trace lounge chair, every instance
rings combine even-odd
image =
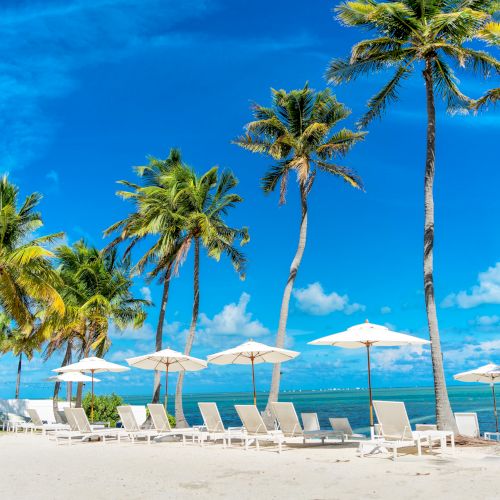
[[[348,418],[329,418],[330,424],[333,430],[343,434],[345,440],[356,439],[354,440],[365,439],[367,437],[363,434],[354,433],[351,426]]]
[[[472,412],[468,413],[454,413],[459,435],[467,437],[476,438],[480,438],[480,430],[477,415],[477,413]]]
[[[73,408],[65,407],[64,411],[69,424],[70,430],[63,430],[54,432],[54,437],[57,443],[65,439],[70,445],[74,439],[80,442],[92,440],[93,437],[103,441],[103,445],[110,438],[117,439],[119,442],[121,436],[127,435],[124,429],[113,429],[98,427],[91,425],[83,408]]]
[[[202,444],[206,436],[212,441],[222,440],[224,447],[226,443],[231,446],[232,439],[239,439],[243,441],[248,438],[242,427],[231,427],[225,428],[216,403],[210,402],[199,402],[198,406],[204,422],[204,427],[202,431]]]
[[[196,438],[201,444],[201,435],[199,427],[185,428],[178,428],[172,429],[172,428],[169,422],[167,413],[163,404],[147,404],[153,425],[158,433],[157,440],[167,436],[181,436],[184,445],[186,441],[186,437],[191,437],[194,444]]]
[[[278,445],[278,453],[282,453],[282,443],[285,442],[285,436],[281,430],[268,430],[264,422],[260,413],[255,405],[235,405],[236,410],[242,423],[246,433],[247,439],[245,439],[245,447],[246,451],[250,442],[255,441],[256,449],[260,450],[260,441],[272,442]]]
[[[33,429],[34,425],[25,418],[12,412],[2,413],[2,430],[4,431],[17,433],[19,430],[23,430],[26,432]]]
[[[159,432],[155,429],[141,429],[141,428],[136,419],[133,409],[129,406],[118,406],[117,409],[119,415],[123,426],[123,428],[132,442],[133,443],[137,440],[144,438],[149,445],[152,437],[157,437]]]
[[[365,451],[368,446],[371,446],[370,454],[376,451],[382,451],[386,449],[392,449],[394,459],[397,459],[397,453],[398,449],[416,446],[418,455],[421,456],[422,443],[427,444],[431,450],[433,442],[439,442],[441,446],[441,451],[445,452],[447,437],[451,438],[452,451],[454,451],[454,434],[450,431],[438,431],[434,430],[412,431],[408,416],[403,402],[381,401],[374,401],[373,403],[378,422],[380,426],[380,438],[376,440],[361,441],[359,450],[362,457],[365,455]]]
[[[317,429],[311,430],[304,430],[301,425],[293,404],[290,402],[271,402],[271,408],[279,424],[280,429],[286,438],[301,438],[305,444],[308,439],[320,439],[324,445],[326,438],[340,438],[343,442],[343,434],[333,431]]]
[[[47,432],[54,432],[60,430],[70,430],[69,425],[65,424],[52,424],[44,423],[40,417],[37,410],[32,408],[29,408],[26,410],[30,418],[32,426],[30,426],[32,432],[40,430],[44,436]]]

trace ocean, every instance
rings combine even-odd
[[[338,389],[319,391],[295,391],[285,392],[280,395],[280,401],[288,401],[294,403],[297,413],[306,412],[317,412],[322,427],[329,428],[328,417],[348,417],[354,430],[365,433],[369,431],[368,391],[364,389]],[[488,385],[474,386],[456,386],[448,387],[449,396],[454,412],[477,412],[481,431],[495,431],[495,425],[491,390]],[[398,401],[404,401],[412,424],[419,423],[435,423],[434,395],[433,388],[425,387],[423,388],[396,388],[374,389],[373,394],[374,399]],[[226,426],[237,426],[241,424],[234,408],[234,404],[249,404],[253,402],[251,393],[201,393],[199,394],[185,394],[184,399],[184,412],[190,425],[202,424],[202,419],[196,404],[201,401],[216,402]],[[124,396],[124,401],[129,404],[139,404],[144,405],[150,402],[150,396]],[[257,405],[262,411],[267,401],[267,393],[257,393]],[[169,412],[174,413],[174,398],[172,394],[169,398],[168,406]]]

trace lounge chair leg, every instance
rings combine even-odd
[[[421,456],[422,452],[421,446],[421,442],[419,439],[417,442],[417,448],[418,456]]]
[[[393,451],[393,458],[395,462],[397,459],[397,448],[398,447],[394,446]]]

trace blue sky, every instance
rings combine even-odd
[[[130,207],[115,196],[117,179],[135,180],[131,166],[144,164],[148,155],[165,157],[170,147],[181,147],[186,160],[201,172],[214,165],[233,169],[240,181],[238,189],[245,201],[232,215],[231,222],[249,227],[252,240],[245,250],[250,261],[246,281],[241,282],[226,262],[201,261],[201,324],[193,354],[201,357],[252,337],[265,342],[274,342],[282,290],[297,241],[299,211],[293,182],[286,206],[278,207],[276,196],[263,196],[258,181],[270,163],[229,143],[251,118],[250,103],[269,104],[271,87],[290,89],[301,87],[307,80],[316,89],[325,88],[324,72],[330,58],[344,55],[363,34],[340,26],[331,16],[332,2],[321,1],[307,6],[298,2],[228,1],[84,0],[64,2],[2,2],[0,71],[0,167],[26,194],[36,190],[44,194],[42,205],[46,232],[65,230],[69,243],[83,237],[90,243],[103,246],[102,230],[127,213]],[[383,120],[371,124],[366,141],[356,146],[344,163],[357,170],[364,180],[366,192],[355,191],[338,180],[320,176],[310,196],[309,240],[292,301],[288,327],[290,347],[304,352],[297,360],[283,365],[285,389],[365,386],[366,372],[362,352],[306,346],[306,342],[368,319],[421,336],[427,336],[422,281],[423,169],[425,138],[425,104],[422,80],[417,71]],[[499,115],[493,110],[479,116],[448,116],[438,104],[436,199],[436,295],[447,376],[490,360],[500,362],[500,237],[495,221],[500,208],[498,158]],[[432,380],[428,350],[381,349],[374,354],[374,384],[381,386],[431,385]],[[164,344],[180,350],[190,317],[192,261],[188,260],[172,284]],[[187,391],[245,390],[250,386],[246,367],[213,367],[187,377]],[[113,332],[113,345],[108,358],[120,363],[126,356],[153,351],[157,308],[153,307],[142,331]],[[352,126],[362,113],[366,101],[386,78],[381,75],[332,90],[353,112],[346,125]],[[103,376],[98,392],[149,394],[152,374],[135,370],[124,376]],[[59,359],[44,364],[38,357],[24,370],[22,396],[49,396],[50,385],[43,381]],[[9,355],[0,359],[0,396],[13,395],[16,363]],[[459,74],[463,90],[474,96],[497,84]],[[159,301],[159,286],[137,280],[136,293]],[[270,367],[258,367],[259,388],[267,390]]]

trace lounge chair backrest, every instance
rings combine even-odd
[[[84,409],[82,408],[75,408],[71,409],[68,409],[72,415],[74,419],[79,432],[86,433],[91,433],[92,429]]]
[[[304,431],[316,431],[320,430],[320,425],[317,413],[301,413],[301,415]]]
[[[285,436],[300,436],[304,433],[292,402],[272,402],[271,407],[274,414],[279,423],[279,427]]]
[[[56,410],[57,415],[59,418],[61,423],[63,424],[67,424],[69,423],[64,411],[64,409],[60,410]]]
[[[123,405],[117,407],[117,411],[120,417],[123,426],[126,431],[131,432],[136,432],[140,430],[140,428],[137,422],[133,411],[130,406]]]
[[[374,407],[378,422],[380,425],[380,432],[383,437],[388,440],[412,440],[413,438],[411,427],[404,402],[382,401],[373,401]]]
[[[224,424],[223,423],[216,403],[210,402],[199,402],[198,405],[206,428],[209,433],[225,432]]]
[[[153,424],[155,428],[158,432],[170,432],[172,431],[165,408],[162,404],[147,404]]]
[[[477,413],[472,412],[468,413],[454,413],[458,430],[458,433],[463,436],[476,438],[480,438],[480,432],[478,420]]]
[[[33,424],[37,426],[43,426],[43,423],[39,415],[38,414],[37,410],[29,408],[28,407],[27,412]]]
[[[78,427],[74,416],[72,412],[73,408],[67,407],[64,408],[64,413],[71,430],[74,431],[78,431]]]
[[[352,436],[353,432],[352,428],[348,419],[349,418],[329,418],[329,421],[331,426],[334,431],[343,433],[344,435],[348,436]]]
[[[268,432],[265,424],[256,406],[254,405],[235,405],[235,408],[242,423],[246,431],[250,434],[259,434],[266,435]]]

